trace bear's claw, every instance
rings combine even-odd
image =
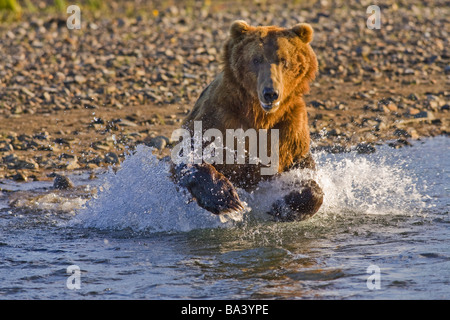
[[[229,180],[222,174],[215,169],[212,165],[205,163],[202,164],[186,165],[175,170],[178,175],[177,180],[179,181],[180,185],[186,188],[196,200],[199,206],[215,214],[220,214],[235,211],[239,212],[244,210],[244,208],[235,189]]]
[[[314,180],[305,181],[302,189],[298,191],[292,191],[281,200],[276,201],[272,206],[272,210],[268,214],[272,215],[278,221],[299,221],[304,220],[314,215],[319,209],[323,202],[323,197],[324,195],[322,190]]]

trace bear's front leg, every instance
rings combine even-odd
[[[267,212],[271,215],[278,221],[300,221],[312,217],[320,208],[323,202],[323,192],[319,185],[313,180],[308,180],[303,182],[299,190],[292,191],[287,195],[273,204],[270,212]]]
[[[230,181],[225,176],[219,172],[211,165],[206,162],[201,164],[181,164],[174,167],[172,171],[175,181],[181,186],[186,188],[201,207],[215,214],[219,214],[234,211],[242,211],[244,208],[234,187]]]

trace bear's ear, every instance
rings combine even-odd
[[[311,25],[304,23],[299,23],[292,28],[292,31],[296,33],[300,38],[303,42],[308,43],[312,41],[313,35],[313,29],[311,26]]]
[[[240,36],[248,30],[249,30],[250,27],[245,21],[241,20],[236,20],[231,24],[230,31],[230,35],[234,38],[236,38]]]

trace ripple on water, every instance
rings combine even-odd
[[[169,178],[166,165],[156,161],[147,147],[141,147],[126,159],[119,171],[106,173],[92,186],[100,189],[97,195],[90,194],[91,190],[76,189],[72,194],[59,192],[46,188],[36,189],[25,187],[14,207],[0,208],[0,244],[2,259],[0,266],[0,297],[21,299],[32,298],[145,298],[149,299],[174,298],[345,298],[411,298],[415,299],[450,298],[449,211],[449,139],[440,137],[424,142],[414,142],[414,147],[397,150],[381,147],[372,156],[349,153],[335,155],[315,154],[319,170],[314,174],[326,193],[325,203],[316,216],[305,222],[277,223],[264,220],[264,209],[294,181],[312,173],[297,171],[285,174],[271,184],[262,184],[256,194],[241,193],[252,210],[241,223],[231,220],[224,222],[201,209],[176,190]],[[79,265],[82,271],[82,290],[70,292],[65,285],[67,278],[66,267],[73,264]],[[378,265],[381,270],[381,290],[371,291],[366,286],[368,265]]]

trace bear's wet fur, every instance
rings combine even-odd
[[[301,23],[291,28],[284,28],[273,26],[251,26],[241,20],[232,23],[229,36],[223,47],[222,64],[222,72],[206,87],[183,123],[183,127],[194,134],[194,121],[201,121],[203,132],[211,128],[217,129],[225,135],[226,129],[256,129],[279,130],[279,154],[278,173],[284,172],[296,167],[314,169],[315,165],[310,153],[310,139],[306,106],[302,96],[309,91],[309,84],[315,77],[318,67],[316,55],[310,45],[313,37],[313,29],[309,24]],[[180,185],[187,188],[200,206],[216,214],[242,209],[242,205],[234,187],[240,187],[250,190],[262,180],[271,178],[261,174],[260,165],[250,164],[211,164],[204,162],[200,164],[183,164],[173,167],[174,178]],[[275,202],[269,214],[282,221],[303,220],[315,214],[321,206],[323,199],[323,193],[319,185],[314,181],[305,181],[302,185],[298,186],[282,199]]]

